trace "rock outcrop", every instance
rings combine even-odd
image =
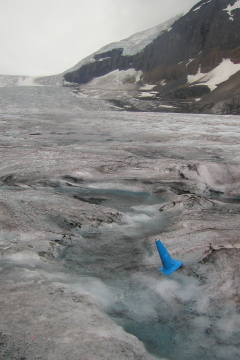
[[[220,102],[216,105],[213,108],[213,112],[216,114],[233,114],[240,115],[240,96],[236,96],[228,100]]]

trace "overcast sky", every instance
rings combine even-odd
[[[0,0],[0,74],[17,75],[50,75],[60,73],[73,66],[83,58],[93,53],[103,46],[115,41],[123,39],[137,32],[150,28],[163,22],[180,13],[187,11],[200,0]]]

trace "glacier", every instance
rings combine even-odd
[[[239,304],[239,279],[240,145],[239,116],[230,116],[122,111],[101,96],[103,89],[90,90],[81,96],[63,86],[43,85],[41,79],[34,80],[39,86],[31,86],[32,81],[24,81],[24,86],[18,86],[19,78],[9,86],[9,79],[4,78],[0,90],[0,145],[1,149],[0,174],[0,304],[1,310],[0,333],[0,359],[74,360],[79,359],[96,360],[113,358],[117,360],[138,359],[198,360],[206,359],[239,360],[239,337],[240,327]],[[157,271],[161,263],[154,244],[160,238],[173,256],[183,261],[184,266],[168,278]]]

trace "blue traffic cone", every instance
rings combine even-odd
[[[170,255],[167,250],[161,242],[159,239],[158,241],[156,241],[157,250],[158,250],[162,263],[163,267],[158,269],[160,271],[164,274],[166,275],[170,275],[180,267],[184,264],[181,261],[172,259]]]

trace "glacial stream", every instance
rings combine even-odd
[[[142,282],[143,272],[148,273],[148,265],[141,269],[141,259],[143,255],[142,246],[150,257],[156,250],[144,243],[144,237],[158,235],[172,225],[175,219],[162,215],[158,209],[163,202],[162,198],[145,192],[120,190],[104,188],[86,188],[82,187],[76,188],[70,187],[58,188],[54,187],[54,191],[70,195],[80,200],[116,209],[123,214],[122,224],[111,224],[95,227],[78,228],[77,232],[82,239],[76,244],[72,244],[71,240],[65,239],[63,247],[59,252],[57,259],[63,262],[70,273],[80,277],[79,281],[85,290],[99,299],[101,307],[106,314],[126,331],[141,340],[149,352],[161,358],[166,357],[173,360],[178,352],[178,360],[187,359],[202,359],[202,354],[194,354],[190,351],[189,356],[179,354],[179,342],[174,343],[173,339],[176,334],[176,324],[173,317],[174,310],[169,308],[167,299],[162,298],[149,288],[146,283]],[[154,276],[156,282],[161,281],[162,277],[156,267]],[[171,283],[171,279],[177,279],[176,275],[172,275],[167,282]],[[176,281],[183,287],[181,277]],[[189,311],[186,306],[185,312]],[[161,262],[159,258],[159,267]]]
[[[161,274],[158,270],[158,266],[142,265],[144,256],[154,257],[158,256],[153,240],[150,245],[146,238],[157,236],[163,232],[171,231],[177,226],[178,214],[167,216],[158,211],[164,201],[162,197],[145,192],[115,189],[108,184],[101,184],[102,188],[98,188],[92,184],[87,187],[82,184],[65,186],[44,189],[48,192],[54,192],[70,196],[81,201],[116,210],[122,215],[120,222],[94,226],[78,226],[74,228],[76,242],[69,237],[60,242],[55,242],[56,258],[71,276],[77,280],[73,287],[93,296],[98,302],[101,309],[118,325],[144,343],[147,351],[160,359],[165,358],[172,360],[198,360],[211,357],[221,359],[220,355],[216,353],[216,340],[211,337],[211,325],[199,335],[198,321],[209,324],[206,315],[202,313],[201,306],[205,303],[208,295],[201,290],[202,282],[190,268],[186,269],[182,268],[168,277]],[[221,312],[216,306],[211,316],[211,321],[216,323],[221,316]],[[238,345],[237,335],[232,339],[233,344]],[[207,344],[201,343],[207,339]],[[159,258],[159,268],[161,263]]]

